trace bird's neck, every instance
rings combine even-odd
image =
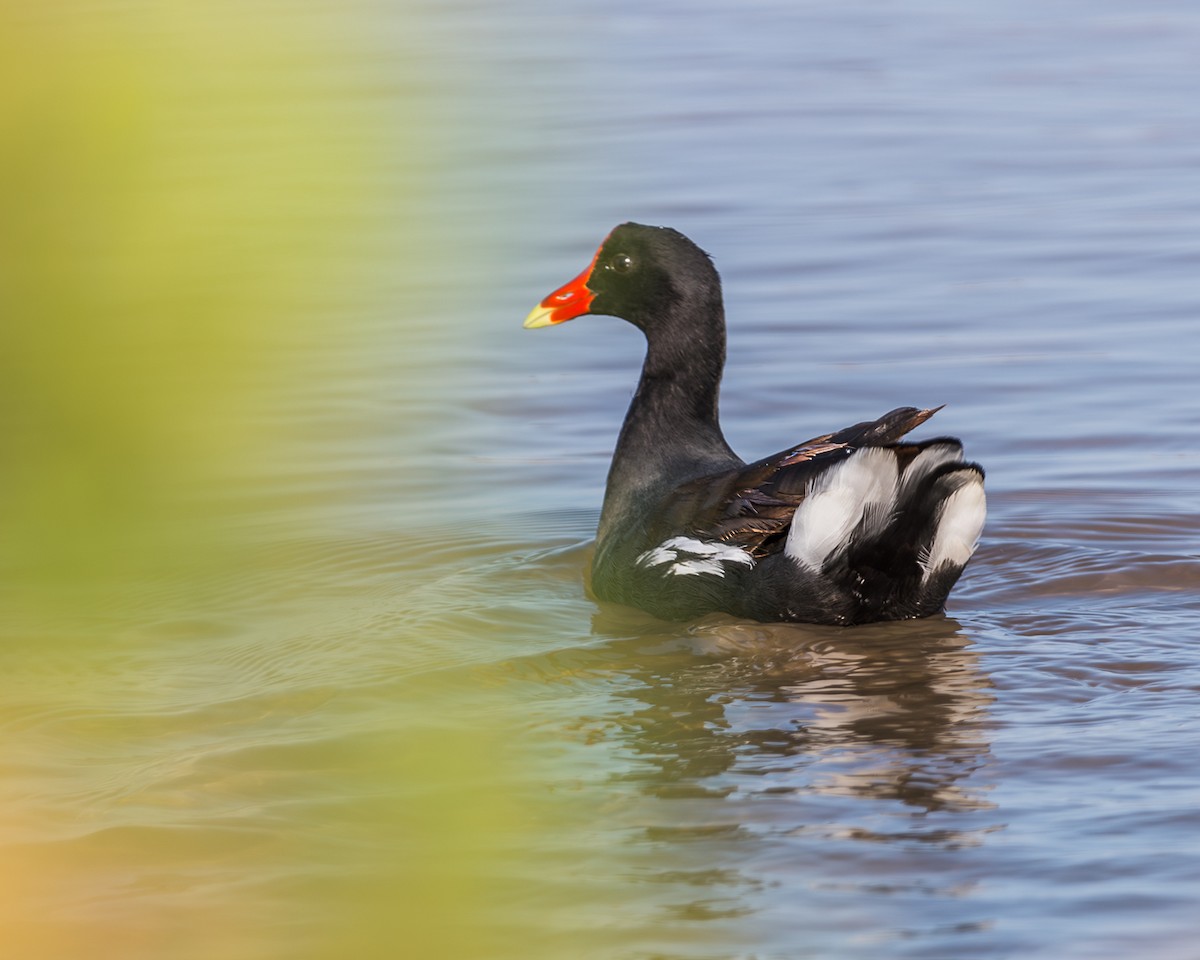
[[[723,310],[718,302],[700,317],[690,313],[687,322],[657,324],[647,332],[647,353],[639,384],[624,420],[609,474],[598,536],[601,541],[615,525],[646,513],[668,492],[682,482],[741,463],[723,438],[718,415],[719,388],[725,359],[725,336]]]

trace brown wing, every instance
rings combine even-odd
[[[757,558],[779,550],[796,509],[815,478],[862,447],[892,444],[936,413],[939,408],[921,410],[908,407],[895,410],[876,420],[863,422],[830,434],[823,435],[746,466],[687,482],[673,491],[663,512],[658,515],[649,542],[658,542],[681,532],[707,540],[718,540],[745,550]],[[896,452],[905,462],[917,453],[918,446],[899,445]]]

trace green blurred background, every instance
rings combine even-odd
[[[345,112],[319,83],[320,72],[348,55],[348,37],[322,35],[315,24],[265,4],[169,4],[4,4],[0,41],[0,165],[4,202],[0,231],[0,405],[3,417],[3,557],[6,570],[20,572],[21,591],[58,605],[110,578],[230,560],[204,552],[230,546],[228,520],[238,481],[270,460],[289,438],[270,428],[271,391],[297,376],[294,345],[332,334],[335,317],[312,307],[330,287],[346,283],[341,248],[369,227],[366,204],[386,203],[397,222],[405,217],[404,196],[366,196],[372,166],[381,164],[363,130],[384,117]],[[417,124],[415,114],[387,121]]]
[[[382,669],[341,655],[347,612],[369,588],[330,543],[372,496],[356,484],[372,441],[386,436],[373,494],[401,514],[419,507],[404,496],[423,477],[415,455],[407,477],[398,450],[424,443],[447,360],[429,333],[454,301],[441,292],[448,235],[432,214],[445,157],[429,118],[451,101],[417,61],[419,10],[265,2],[3,3],[0,13],[0,563],[3,575],[0,788],[0,954],[20,957],[459,956],[479,953],[468,921],[482,856],[471,839],[510,817],[504,802],[478,803],[461,782],[496,766],[487,735],[420,720],[438,712],[436,684],[346,707],[337,697],[353,671]],[[390,631],[377,649],[402,671],[403,640]],[[355,738],[359,715],[371,712],[381,735]],[[304,597],[333,578],[342,586],[305,607]],[[385,380],[397,387],[384,395],[355,386]],[[389,577],[405,562],[396,545]]]

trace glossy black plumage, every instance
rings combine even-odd
[[[907,407],[813,439],[747,465],[727,445],[718,422],[718,392],[725,359],[725,325],[719,278],[707,255],[681,234],[667,228],[623,224],[608,236],[585,275],[545,299],[526,326],[543,326],[586,313],[617,315],[645,332],[647,353],[638,387],[627,414],[610,469],[592,571],[592,590],[599,599],[637,606],[666,619],[689,619],[715,610],[762,621],[785,620],[845,624],[923,616],[939,611],[973,549],[983,518],[982,469],[962,461],[960,442],[946,437],[914,444],[901,439],[937,411]]]

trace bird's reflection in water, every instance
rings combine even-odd
[[[634,761],[618,776],[637,785],[646,802],[639,805],[635,843],[644,849],[639,879],[673,886],[676,900],[663,906],[678,919],[710,919],[757,911],[765,887],[851,885],[870,891],[929,889],[929,876],[951,852],[978,844],[992,828],[986,778],[989,682],[969,639],[956,621],[943,617],[846,629],[708,619],[683,629],[630,621],[634,614],[606,609],[593,622],[597,634],[620,635],[622,670],[630,681],[621,694],[630,707],[612,732]],[[884,869],[890,878],[882,887],[874,871]],[[883,869],[878,858],[894,859]]]
[[[986,710],[992,698],[977,656],[956,620],[937,618],[845,629],[786,624],[758,624],[712,619],[693,624],[685,633],[643,634],[639,654],[643,665],[628,671],[632,683],[624,693],[635,707],[621,725],[635,752],[652,762],[633,774],[655,794],[729,793],[735,786],[726,775],[759,778],[736,787],[776,792],[803,787],[811,791],[892,799],[928,811],[986,806],[978,787],[967,788],[964,781],[987,759]],[[600,614],[594,626],[606,625]]]

